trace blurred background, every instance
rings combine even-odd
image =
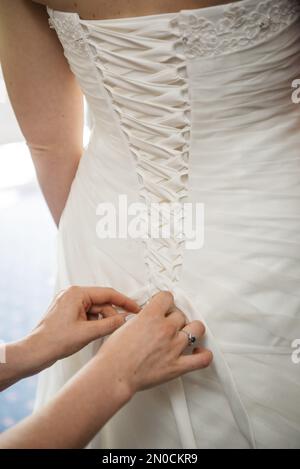
[[[55,275],[55,249],[56,229],[41,193],[38,185],[28,149],[17,123],[9,101],[0,66],[0,340],[5,342],[14,341],[22,337],[34,327],[52,299]],[[31,412],[33,407],[37,378],[33,377],[22,381],[0,394],[0,431],[3,431]]]

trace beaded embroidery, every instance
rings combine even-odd
[[[63,18],[58,17],[52,18],[48,18],[49,25],[51,29],[55,29],[59,38],[63,44],[68,46],[71,50],[85,51],[86,47],[85,41],[82,34],[82,29],[78,27],[78,23],[73,15],[67,15]]]
[[[298,17],[295,13],[299,12],[299,2],[296,0],[267,0],[258,3],[253,10],[253,2],[247,6],[242,1],[240,5],[234,5],[224,6],[224,12],[223,17],[216,22],[213,22],[201,15],[201,11],[195,13],[183,12],[179,17],[178,24],[182,35],[182,39],[186,56],[190,58],[198,56],[213,56],[231,52],[254,45],[281,31]]]

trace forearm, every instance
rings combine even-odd
[[[37,373],[54,362],[49,357],[49,352],[43,345],[44,341],[40,334],[33,333],[21,340],[1,346],[5,348],[5,363],[0,363],[0,392],[22,379]]]
[[[70,150],[62,148],[58,149],[49,147],[39,148],[33,145],[29,145],[31,156],[36,169],[37,177],[42,191],[50,211],[55,222],[58,225],[69,194],[72,183],[76,173],[81,156],[81,151],[79,150],[70,154]]]
[[[12,429],[0,436],[0,448],[81,448],[87,445],[88,443],[99,430],[131,397],[131,393],[126,383],[119,380],[117,373],[108,361],[100,356],[96,356],[72,379],[48,405],[22,422]]]

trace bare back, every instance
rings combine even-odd
[[[239,0],[139,0],[138,2],[135,0],[106,0],[42,0],[33,2],[43,5],[47,5],[56,10],[79,13],[80,17],[84,19],[105,19],[140,16],[164,13],[170,13],[178,11],[182,9],[194,9],[229,3]]]

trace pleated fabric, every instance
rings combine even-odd
[[[300,40],[299,2],[295,0],[245,0],[237,3],[176,13],[110,20],[82,20],[78,14],[48,9],[50,26],[56,30],[66,57],[85,95],[93,120],[91,138],[84,151],[59,227],[57,290],[72,284],[110,285],[135,298],[142,306],[155,291],[172,289],[177,304],[191,320],[200,318],[208,328],[204,344],[214,352],[214,364],[206,370],[191,373],[168,384],[137,394],[102,430],[91,443],[91,447],[120,448],[300,448],[300,366],[292,361],[292,342],[300,336],[300,248],[300,107],[292,101],[292,83],[300,74]],[[132,239],[128,238],[99,239],[96,229],[98,204],[102,202],[117,204],[119,194],[126,194],[129,203],[143,201],[149,208],[152,203],[165,204],[187,202],[204,204],[204,245],[197,249],[187,249],[185,234],[163,238]],[[48,401],[58,390],[101,346],[101,339],[74,356],[57,363],[43,374],[39,383],[37,407]],[[166,210],[161,225],[169,223]]]

